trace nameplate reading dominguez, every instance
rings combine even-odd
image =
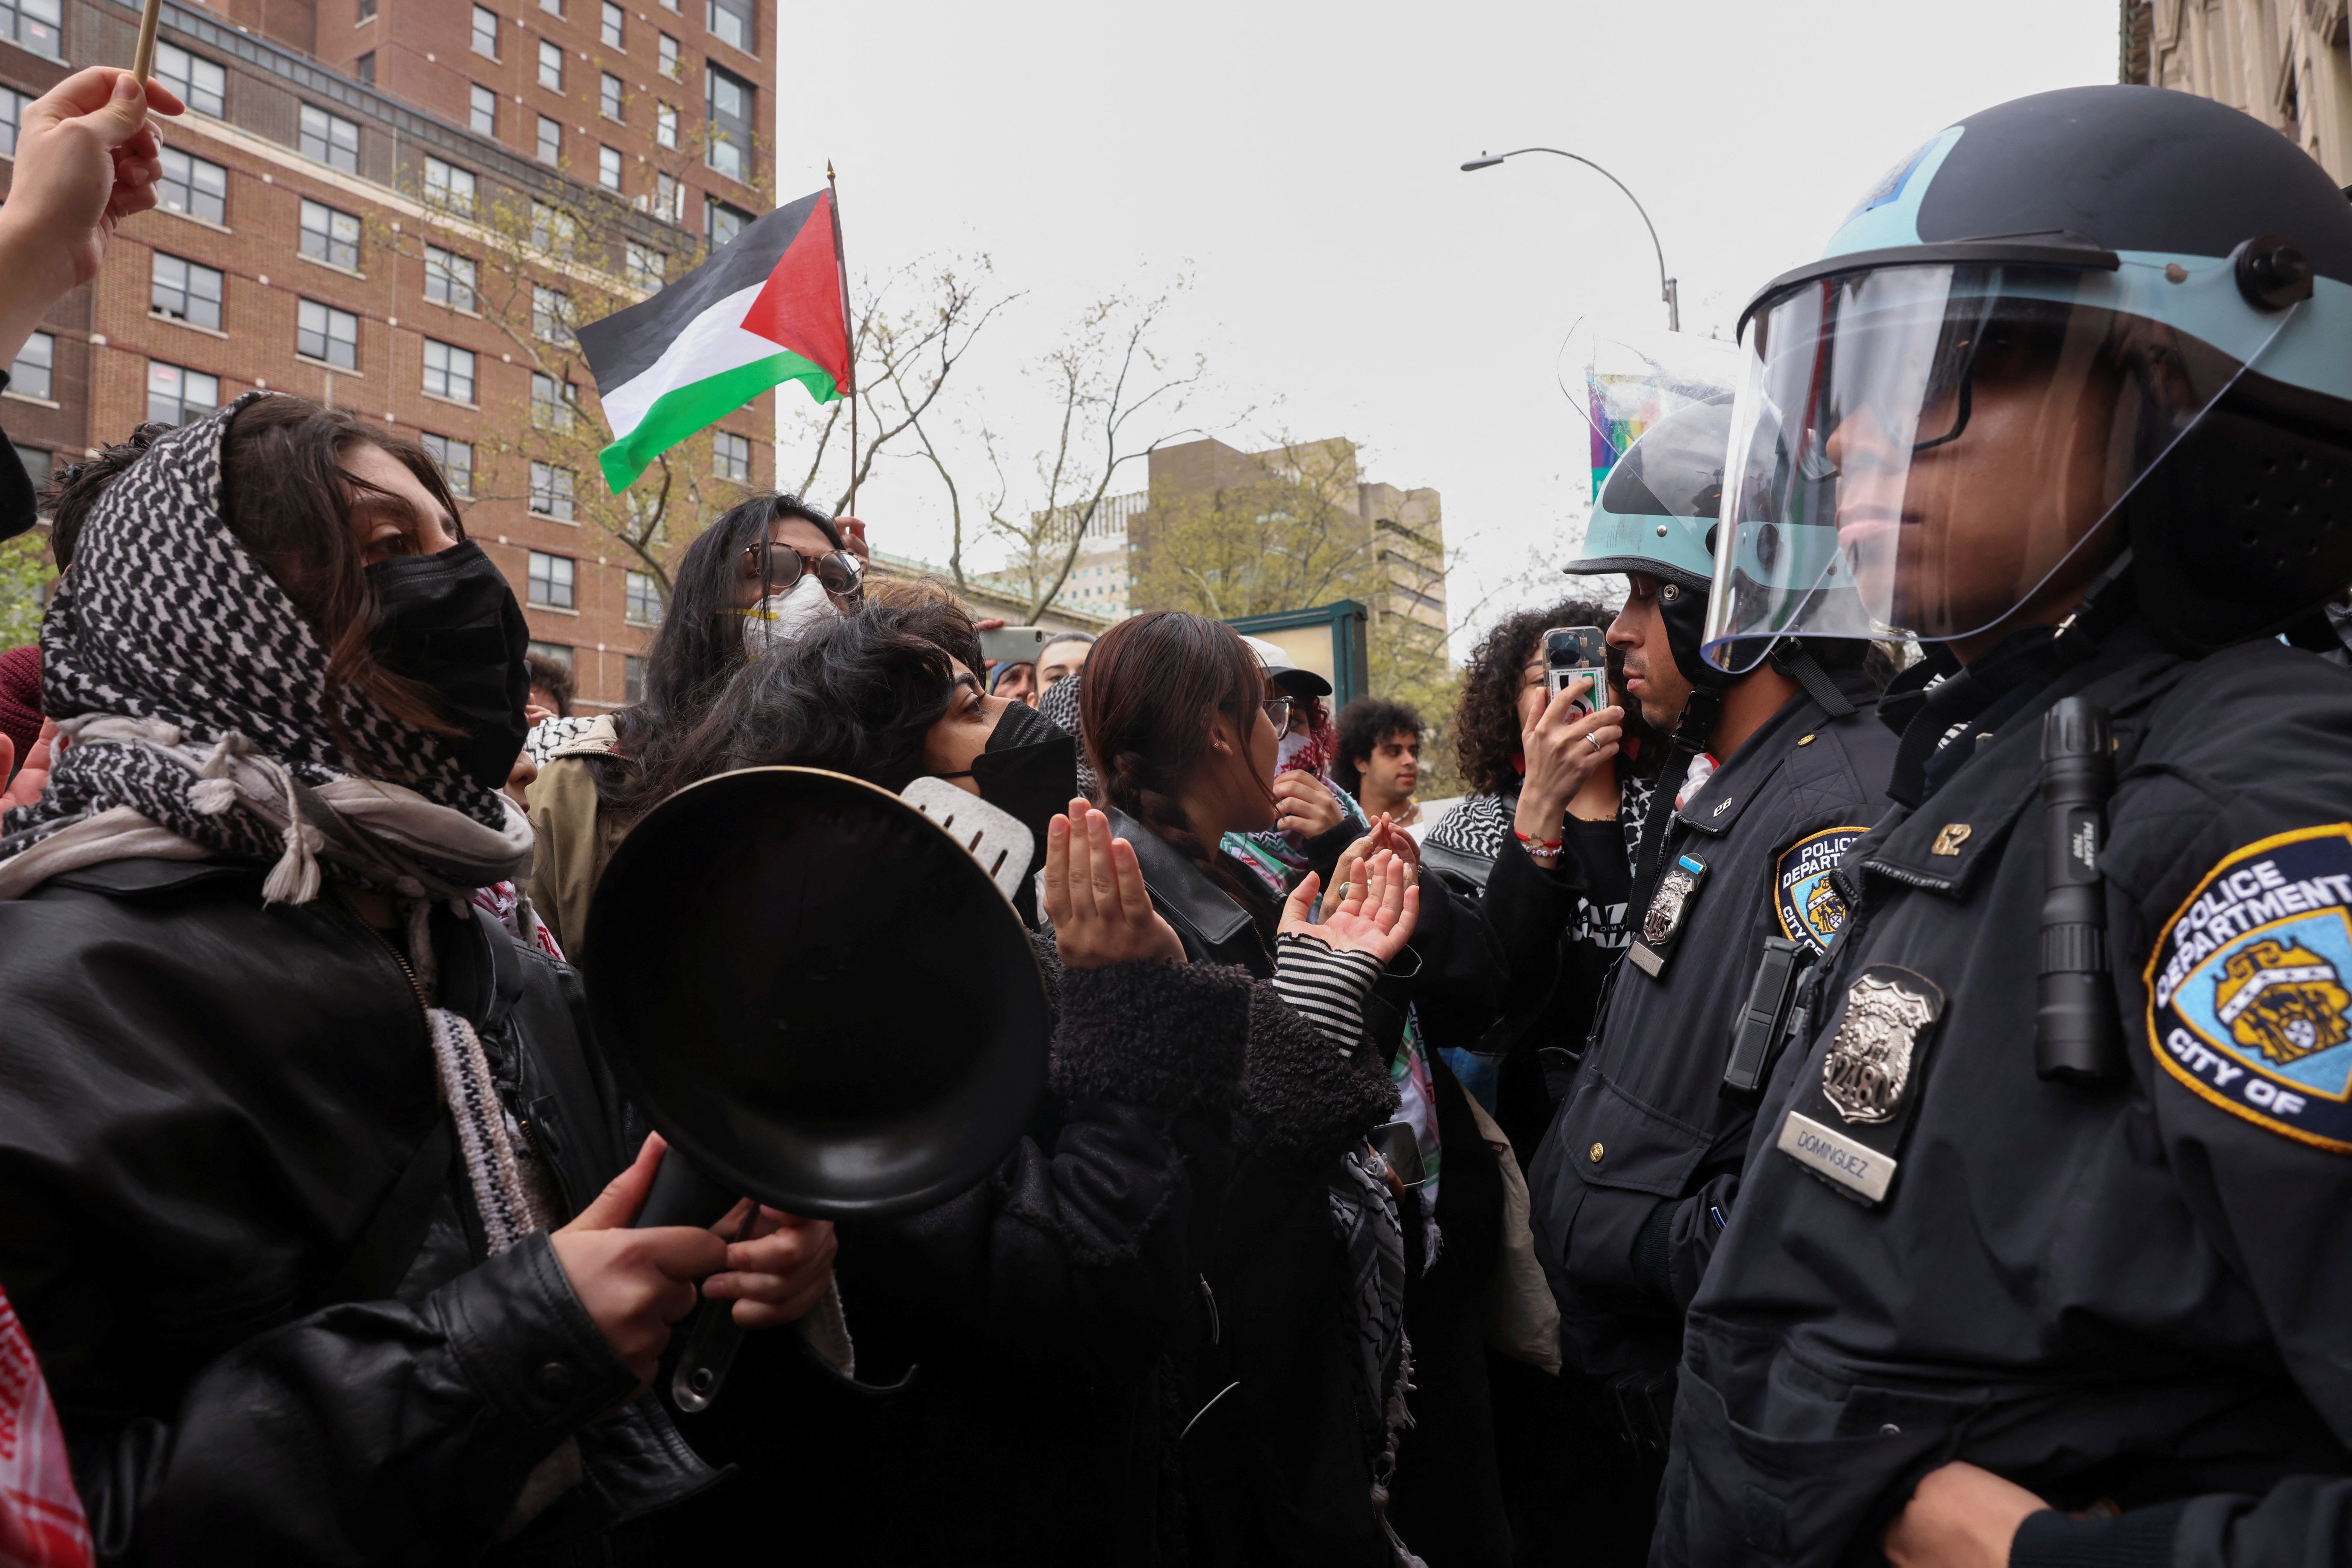
[[[1856,1140],[1850,1139],[1801,1113],[1791,1111],[1785,1121],[1778,1144],[1780,1150],[1829,1180],[1854,1191],[1874,1204],[1885,1196],[1898,1162]]]
[[[1660,976],[1687,922],[1688,913],[1709,871],[1706,863],[1695,854],[1679,855],[1661,880],[1628,952],[1629,961],[1653,979]]]

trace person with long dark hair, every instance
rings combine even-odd
[[[258,393],[67,480],[88,505],[74,560],[43,618],[44,705],[68,738],[38,799],[0,820],[0,1279],[48,1371],[100,1561],[644,1563],[660,1542],[645,1518],[714,1482],[643,1394],[698,1277],[751,1327],[799,1318],[829,1284],[831,1227],[793,1224],[731,1247],[701,1228],[628,1229],[659,1156],[594,1067],[575,977],[466,901],[529,860],[530,830],[499,790],[523,738],[527,635],[521,612],[421,447],[301,399]]]
[[[1308,920],[1321,879],[1311,871],[1279,906],[1255,876],[1217,847],[1227,834],[1262,831],[1276,820],[1273,783],[1285,697],[1271,697],[1260,662],[1224,624],[1181,612],[1154,612],[1116,625],[1093,647],[1081,687],[1081,726],[1109,830],[1130,844],[1152,906],[1174,931],[1189,964],[1236,964],[1272,984],[1254,1010],[1234,1153],[1188,1337],[1181,1468],[1193,1558],[1221,1563],[1393,1563],[1401,1548],[1386,1512],[1412,1363],[1402,1326],[1405,1279],[1428,1256],[1422,1210],[1368,1139],[1396,1112],[1389,1064],[1403,1029],[1402,1013],[1372,991],[1422,907],[1395,855],[1375,853],[1333,910],[1344,923],[1381,899],[1407,911],[1381,952],[1332,953]]]
[[[677,566],[660,629],[646,658],[642,700],[610,715],[550,721],[539,731],[543,763],[528,795],[538,844],[530,892],[538,913],[568,953],[580,949],[594,885],[623,829],[612,805],[627,786],[638,758],[659,737],[692,725],[752,652],[853,611],[864,598],[863,571],[855,548],[835,521],[791,495],[758,495],[720,514],[688,547]]]

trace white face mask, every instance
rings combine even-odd
[[[1297,759],[1312,742],[1313,737],[1310,732],[1286,731],[1278,742],[1276,768],[1277,774],[1291,768]]]
[[[786,594],[772,594],[745,613],[744,640],[747,652],[755,656],[768,648],[797,640],[816,626],[842,618],[840,610],[813,571],[803,574]]]

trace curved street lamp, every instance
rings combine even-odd
[[[1679,331],[1678,296],[1677,280],[1667,274],[1662,248],[1646,211],[1625,185],[1606,169],[1581,155],[1549,147],[1528,147],[1500,154],[1486,154],[1459,165],[1463,172],[1473,172],[1499,164],[1508,158],[1528,153],[1543,153],[1568,158],[1591,168],[1607,178],[1632,201],[1648,230],[1657,255],[1662,288],[1661,298],[1667,306],[1670,331]]]

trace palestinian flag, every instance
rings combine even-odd
[[[852,391],[845,295],[837,216],[830,192],[820,191],[760,217],[699,267],[650,298],[577,331],[614,439],[598,454],[613,492],[624,491],[656,457],[773,386],[797,379],[820,404]]]

